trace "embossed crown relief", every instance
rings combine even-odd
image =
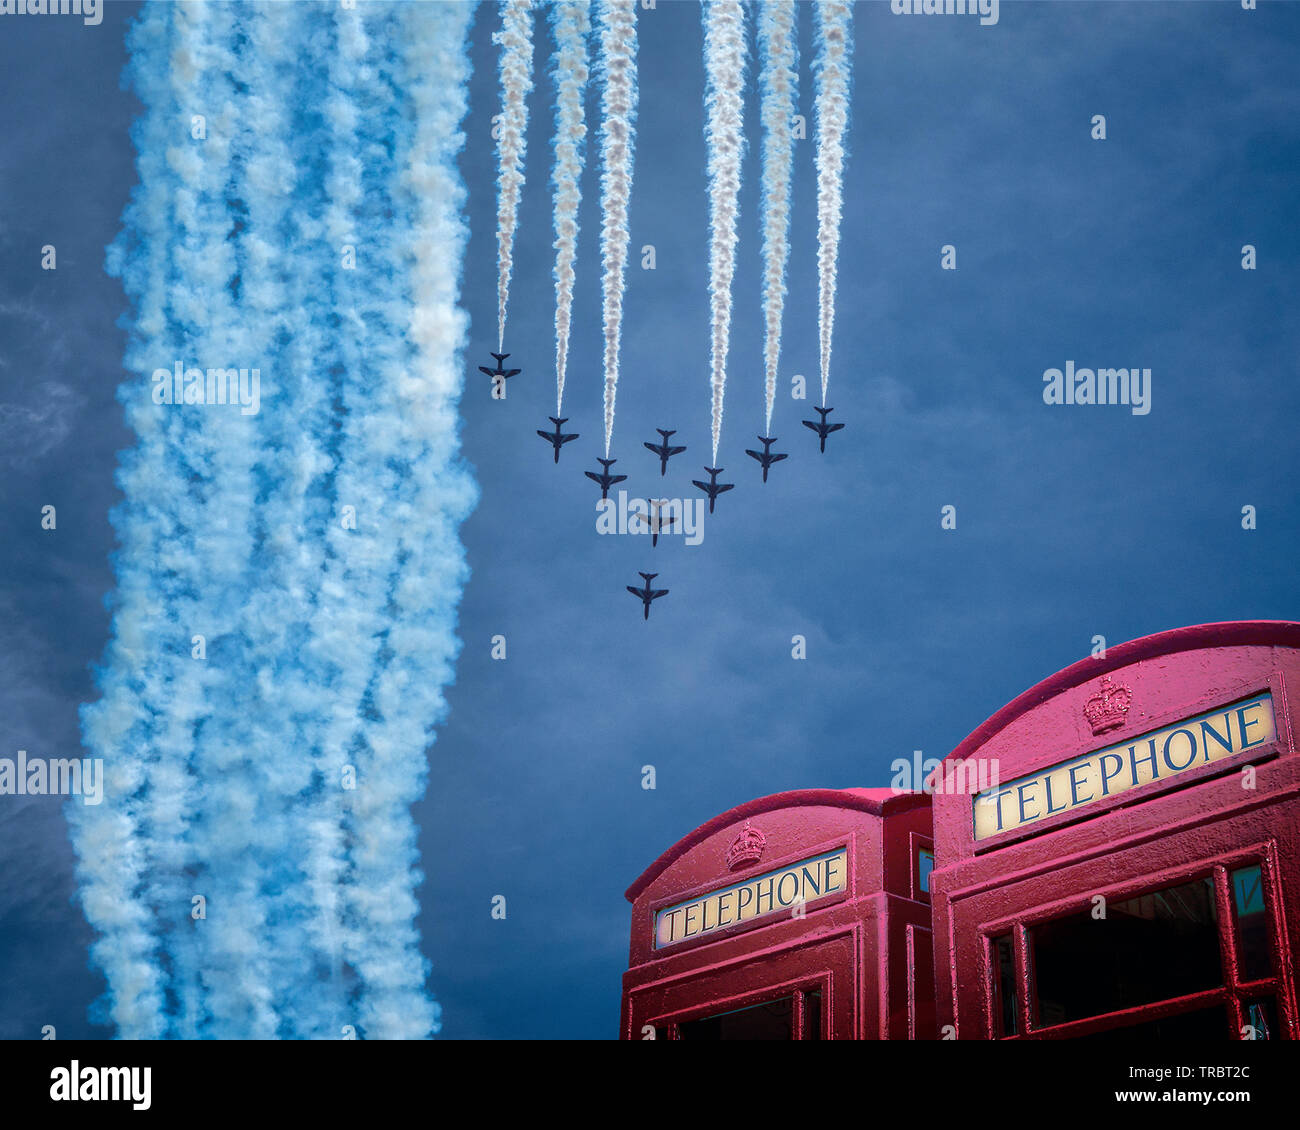
[[[1130,687],[1117,684],[1108,675],[1103,677],[1099,689],[1084,705],[1083,714],[1091,727],[1094,737],[1125,725],[1133,696]]]
[[[727,868],[733,871],[756,864],[762,858],[766,845],[766,837],[759,829],[751,827],[747,820],[745,826],[727,850],[725,859]]]

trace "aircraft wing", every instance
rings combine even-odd
[[[479,366],[479,371],[486,375],[491,376],[496,376],[496,371],[484,366]]]
[[[579,434],[561,435],[560,442],[561,444],[569,442],[578,438],[580,438]]]
[[[668,454],[670,456],[683,453],[688,449],[684,446],[677,446],[669,448]]]
[[[760,453],[750,449],[746,449],[746,454],[756,459],[757,460],[762,461],[763,457]]]
[[[626,586],[627,591],[638,597],[640,599],[644,599],[644,590],[638,589],[632,586]]]
[[[536,434],[545,439],[551,442],[554,442],[554,433],[549,433],[539,429]],[[566,439],[572,437],[563,437]],[[563,438],[560,442],[564,442]]]
[[[710,489],[709,485],[699,480],[692,480],[693,485],[707,493]]]
[[[589,478],[598,483],[601,483],[601,476],[591,471],[584,471],[584,474]]]
[[[828,426],[828,432],[832,432],[841,429],[845,427],[845,423],[835,423]]]
[[[653,600],[668,594],[670,590],[653,590],[650,600]]]
[[[815,422],[804,420],[806,421],[802,421],[803,425],[809,427],[810,429],[820,433],[820,426]],[[835,425],[839,427],[843,425]]]
[[[660,454],[661,448],[647,441],[643,441],[643,446],[649,450],[656,454]]]
[[[506,378],[519,374],[522,370],[518,368],[513,369],[507,370],[502,374]]]
[[[627,480],[627,475],[615,475],[610,477],[610,481],[611,485],[620,482]]]
[[[779,461],[787,458],[788,453],[777,453],[770,456],[772,462]]]
[[[717,484],[716,491],[720,493],[734,488],[734,484]]]

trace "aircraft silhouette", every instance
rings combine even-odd
[[[693,484],[706,493],[709,498],[709,512],[713,513],[717,495],[733,488],[735,484],[723,483],[717,483],[717,477],[725,468],[711,468],[705,467],[706,472],[711,476],[708,484],[698,480],[693,480]]]
[[[639,512],[634,515],[638,522],[650,529],[652,536],[652,547],[657,546],[657,539],[661,531],[671,529],[677,520],[676,516],[671,516],[665,520],[660,514],[660,510],[668,503],[668,499],[649,499],[649,505],[655,509],[652,517]]]
[[[598,463],[602,464],[603,470],[600,474],[589,471],[584,472],[585,476],[600,484],[602,491],[601,497],[603,501],[608,498],[608,491],[611,486],[626,479],[627,475],[612,475],[608,470],[617,459],[606,459],[598,458]]]
[[[673,455],[685,452],[686,446],[669,446],[667,441],[671,435],[675,434],[675,430],[655,429],[662,437],[662,442],[658,445],[647,442],[642,445],[659,456],[661,463],[661,477],[666,475],[667,460]]]
[[[490,353],[497,363],[495,370],[484,366],[479,366],[479,371],[490,377],[508,378],[518,374],[523,370],[516,368],[507,370],[503,366],[504,360],[511,355],[507,353]]]
[[[826,417],[834,408],[826,408],[814,407],[821,416],[820,421],[816,423],[806,420],[801,422],[806,426],[815,431],[820,436],[820,450],[823,454],[825,450],[825,442],[828,435],[833,432],[842,429],[845,425],[841,423],[828,424]]]
[[[628,591],[643,601],[644,607],[644,619],[648,620],[650,605],[652,601],[668,594],[669,590],[651,590],[650,581],[657,577],[658,573],[650,573],[638,572],[645,581],[645,586],[639,589],[632,586],[626,586]]]
[[[760,462],[762,466],[762,476],[763,482],[767,482],[768,472],[771,465],[776,462],[787,458],[787,453],[770,453],[770,446],[776,441],[777,437],[767,437],[757,436],[758,440],[763,444],[763,453],[748,449],[746,453]]]
[[[547,417],[555,426],[554,432],[548,432],[538,429],[537,434],[552,444],[554,448],[554,462],[558,464],[560,449],[563,444],[579,438],[579,434],[561,434],[561,426],[566,423],[568,418]]]

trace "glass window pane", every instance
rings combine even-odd
[[[1244,1002],[1244,1029],[1240,1036],[1244,1039],[1266,1040],[1279,1038],[1279,1030],[1276,1017],[1275,1004],[1272,998],[1261,998]]]
[[[1089,910],[1031,928],[1030,945],[1035,977],[1037,1026],[1042,1027],[1165,1000],[1221,986],[1222,966],[1216,922],[1216,906],[1212,880],[1208,877],[1109,904],[1102,917]]]
[[[1008,934],[990,940],[991,955],[994,965],[995,987],[995,1015],[998,1025],[998,1037],[1004,1037],[1018,1034],[1018,1016],[1012,935]]]
[[[741,1040],[793,1040],[793,997],[788,996],[780,999],[709,1017],[681,1023],[679,1027],[679,1039],[684,1040],[707,1040],[718,1041]]]
[[[918,853],[918,870],[919,890],[928,893],[930,876],[934,863],[934,854],[932,850],[922,848]]]
[[[1269,950],[1269,929],[1263,894],[1262,874],[1259,864],[1234,871],[1230,877],[1236,919],[1239,978],[1245,982],[1270,977],[1272,972]]]

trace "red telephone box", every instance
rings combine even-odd
[[[624,977],[621,1035],[623,1039],[921,1039],[934,1037],[933,976],[928,881],[931,859],[930,799],[922,793],[897,793],[889,789],[816,790],[786,792],[748,802],[711,820],[669,848],[625,893],[633,905],[629,968]]]
[[[1296,1039],[1298,1034],[1291,942],[1300,930],[1300,759],[1295,750],[1296,706],[1289,697],[1300,685],[1300,623],[1238,622],[1186,628],[1139,639],[1073,665],[1025,692],[969,735],[932,776],[936,866],[932,876],[938,1019],[944,1035],[965,1039]]]

